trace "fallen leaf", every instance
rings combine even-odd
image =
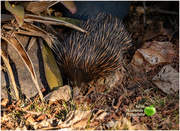
[[[139,118],[139,116],[135,116],[131,118],[133,118],[133,119],[139,123],[140,123]]]
[[[146,124],[142,124],[141,126],[141,124],[138,124],[133,126],[134,128],[134,130],[148,130],[148,128]]]
[[[106,123],[104,123],[107,127],[108,129],[114,127],[118,124],[118,121],[114,121],[112,120]]]
[[[67,115],[65,121],[59,124],[61,125],[58,125],[62,128],[72,127],[70,128],[75,129],[73,128],[77,129],[75,128],[80,129],[84,129],[86,126],[88,121],[91,116],[91,110],[86,111],[82,111],[77,110],[73,111],[70,111]]]
[[[64,21],[65,21],[77,26],[81,24],[82,21],[75,19],[64,17],[58,17],[48,16],[54,18]]]
[[[126,118],[120,118],[120,120],[118,120],[117,129],[120,130],[134,130],[134,127],[133,127],[131,122]]]
[[[71,22],[67,22],[64,20],[62,20],[57,17],[52,17],[54,18],[50,17],[40,16],[30,14],[26,14],[25,17],[24,21],[29,22],[38,22],[48,24],[57,25],[64,26],[75,29],[84,33],[88,33],[87,31],[75,25],[70,23]]]
[[[140,6],[138,6],[136,7],[136,11],[140,17],[141,14],[144,14],[144,7]]]
[[[41,115],[36,119],[34,120],[37,122],[44,120],[46,117],[46,115],[44,114],[42,115]]]
[[[2,117],[1,118],[1,123],[3,123],[9,121],[11,117],[8,115],[4,113]]]
[[[24,126],[21,128],[22,127],[18,127],[14,130],[27,130],[27,128],[28,127]]]
[[[71,97],[71,90],[69,86],[67,85],[66,85],[62,87],[59,87],[59,89],[53,91],[45,96],[44,98],[47,102],[47,100],[53,101],[60,100],[68,101]]]
[[[156,21],[152,21],[154,22],[152,23],[148,26],[148,28],[145,33],[143,37],[143,41],[146,41],[151,39],[161,34],[162,32],[163,26],[163,22],[159,21],[161,22],[157,21],[159,22]]]
[[[100,120],[104,119],[108,114],[109,116],[109,112],[107,112],[104,110],[98,110],[98,112],[92,115],[94,116],[92,117],[91,122],[93,122],[95,120]]]
[[[43,121],[37,123],[37,129],[39,129],[47,127],[51,127],[51,124],[46,120],[48,119],[44,119]]]
[[[176,52],[173,48],[173,46],[171,42],[165,42],[151,41],[153,42],[148,42],[144,44],[144,46],[136,51],[134,56],[130,63],[134,71],[135,72],[139,72],[144,73],[149,71],[153,69],[159,65],[164,64],[172,63],[177,53]]]
[[[164,66],[160,71],[152,80],[153,83],[164,92],[168,94],[172,94],[178,90],[179,90],[179,74],[175,69],[168,65],[166,66]]]
[[[4,106],[2,107],[6,107],[9,102],[10,101],[6,98],[4,98],[1,102],[1,107]]]
[[[37,39],[36,37],[32,37],[30,40],[29,44],[26,50],[27,51],[29,51],[34,44]]]
[[[34,119],[32,116],[32,115],[31,115],[25,120],[31,124],[36,121]]]

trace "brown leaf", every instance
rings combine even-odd
[[[108,114],[109,116],[109,112],[107,112],[104,110],[97,110],[99,111],[95,114],[93,114],[93,116],[91,120],[91,122],[95,121],[96,120],[103,120]]]
[[[44,114],[42,115],[41,115],[36,119],[34,120],[37,122],[44,120],[46,117],[46,115]]]
[[[27,50],[28,52],[34,44],[37,39],[37,37],[32,37],[30,40]]]
[[[160,71],[152,80],[153,83],[164,92],[168,94],[172,94],[178,90],[179,90],[179,74],[175,69],[168,65],[166,66],[164,66]]]
[[[148,130],[148,128],[146,124],[142,124],[141,126],[141,124],[138,124],[133,126],[134,128],[134,130]]]
[[[139,72],[144,73],[149,71],[153,69],[159,65],[165,64],[168,63],[172,63],[173,59],[175,58],[177,53],[176,52],[173,48],[173,47],[172,43],[168,42],[164,42],[152,41],[153,42],[148,42],[144,44],[144,46],[136,51],[134,57],[133,55],[133,59],[131,61],[131,65],[134,69],[133,68],[134,72]]]
[[[31,124],[36,121],[34,119],[32,116],[32,115],[31,115],[25,120]]]
[[[77,8],[74,2],[72,1],[61,1],[62,4],[73,14],[75,14],[77,12]]]
[[[9,102],[10,101],[6,98],[4,98],[1,102],[1,106],[6,107]]]
[[[118,101],[116,106],[117,110],[123,101],[122,100],[124,96],[125,95],[121,95],[118,99]]]
[[[55,4],[59,2],[60,1],[35,1],[31,2],[27,2],[23,3],[23,5],[25,9],[26,10],[35,14],[39,14],[47,9]]]
[[[74,128],[77,129],[75,128],[80,129],[84,129],[86,126],[88,121],[91,116],[91,110],[86,111],[82,111],[76,110],[75,111],[71,111],[68,113],[66,118],[64,122],[59,125],[61,128],[64,128],[71,127],[73,130]]]
[[[43,113],[41,112],[30,111],[26,111],[26,113],[27,113],[39,116],[40,115]]]
[[[66,86],[61,87],[58,89],[53,91],[45,96],[44,98],[47,102],[47,100],[53,101],[60,100],[68,101],[71,97],[71,90],[69,86],[68,85],[64,85]]]
[[[133,119],[139,123],[140,123],[139,118],[139,116],[135,116],[131,118],[133,118]]]
[[[10,120],[11,117],[9,115],[5,114],[1,117],[1,123],[4,123]]]
[[[163,22],[159,22],[155,21],[151,24],[150,24],[143,37],[143,41],[146,41],[151,39],[161,34],[162,32],[163,26]]]
[[[75,29],[84,33],[88,33],[87,31],[75,25],[74,26],[74,21],[73,24],[72,23],[71,25],[72,19],[70,23],[69,20],[67,23],[65,18],[65,21],[63,18],[62,20],[57,17],[49,18],[51,17],[40,16],[28,14],[26,14],[26,16],[25,21],[30,22],[39,22],[47,24],[58,25],[64,26]]]

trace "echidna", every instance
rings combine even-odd
[[[131,45],[131,39],[122,22],[122,21],[115,17],[102,13],[97,16],[86,21],[88,22],[84,22],[79,26],[90,33],[89,34],[85,34],[81,32],[74,30],[68,39],[62,44],[58,46],[58,52],[56,52],[58,57],[58,62],[67,75],[74,86],[77,85],[79,86],[82,83],[87,83],[99,78],[104,77],[115,71],[117,69],[122,66],[123,55]]]

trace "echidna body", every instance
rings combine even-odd
[[[62,44],[58,46],[58,52],[56,52],[58,56],[60,65],[64,70],[69,79],[75,87],[75,85],[79,85],[78,86],[82,83],[87,83],[99,78],[104,77],[115,71],[117,69],[122,66],[123,55],[131,45],[131,40],[121,21],[117,18],[107,15],[103,14],[99,14],[96,18],[89,19],[87,22],[83,22],[80,27],[89,32],[89,34],[85,34],[81,32],[77,31],[73,31],[69,38]]]

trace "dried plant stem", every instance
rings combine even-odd
[[[87,31],[79,27],[65,21],[57,19],[47,17],[34,15],[26,14],[24,15],[27,16],[32,17],[30,18],[25,18],[24,21],[31,22],[29,21],[34,21],[43,23],[47,23],[57,25],[62,25],[75,29],[84,33],[87,33]],[[40,19],[37,19],[38,18]]]
[[[40,89],[37,79],[35,72],[34,66],[33,65],[29,56],[25,50],[21,43],[18,39],[16,36],[16,38],[8,39],[2,36],[0,37],[8,43],[12,45],[16,50],[22,59],[27,68],[31,75],[33,81],[39,93],[40,99],[41,97],[42,103],[44,100],[43,95]]]
[[[12,83],[15,93],[17,101],[18,99],[19,101],[19,93],[17,88],[16,85],[13,73],[11,66],[10,66],[8,58],[4,55],[3,51],[1,49],[1,55],[4,62],[8,70]]]

